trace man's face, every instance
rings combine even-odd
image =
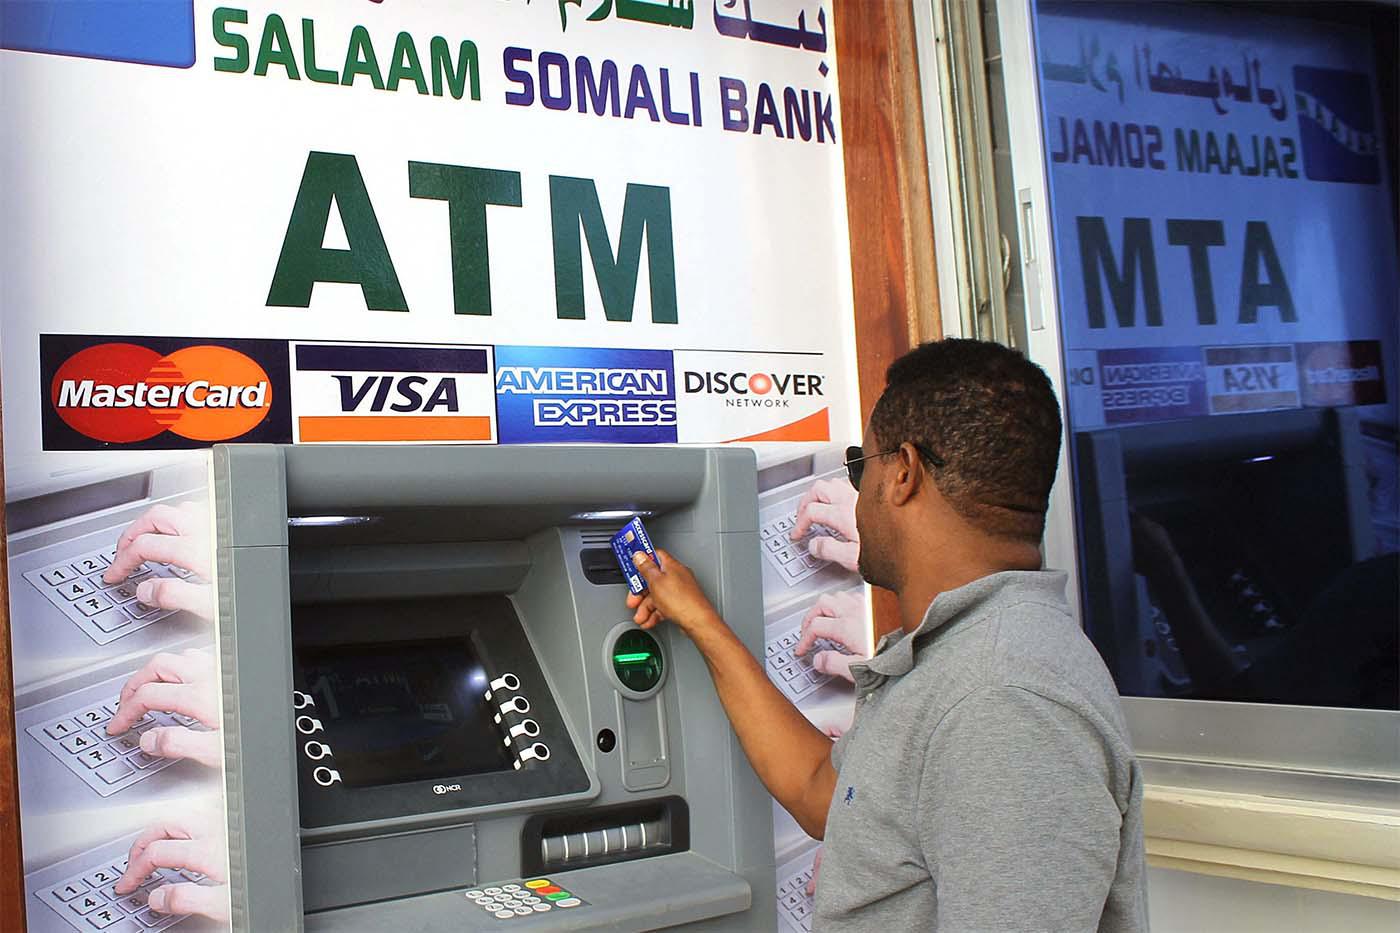
[[[885,477],[891,457],[879,456],[866,460],[855,510],[857,530],[860,541],[858,570],[864,580],[872,585],[893,590],[897,588],[894,557],[894,530],[884,498]],[[867,456],[881,452],[871,431],[867,428],[862,443],[863,454]]]

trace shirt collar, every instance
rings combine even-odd
[[[953,621],[969,615],[983,615],[1000,604],[1030,601],[1039,601],[1063,604],[1067,574],[1062,571],[1005,571],[980,578],[957,589],[939,594],[930,605],[921,621],[912,634],[899,630],[885,635],[877,645],[875,654],[869,661],[853,663],[850,668],[858,687],[871,687],[886,677],[897,677],[908,673],[914,666],[916,645]]]

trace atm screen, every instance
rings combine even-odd
[[[344,783],[350,786],[373,786],[508,770],[514,767],[484,698],[486,682],[483,670],[465,639],[443,639],[426,641],[297,646],[296,657],[302,680],[312,698]]]

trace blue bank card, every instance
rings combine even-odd
[[[639,518],[635,517],[613,537],[611,542],[622,572],[628,583],[630,591],[635,594],[640,594],[646,590],[647,584],[635,567],[633,555],[639,552],[644,553],[659,565],[659,561],[649,535]]]

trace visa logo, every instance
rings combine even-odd
[[[489,347],[445,345],[298,343],[293,345],[292,404],[297,443],[490,443],[496,440],[495,396],[492,351]]]
[[[452,376],[437,376],[435,381],[421,375],[376,375],[332,374],[338,384],[341,411],[348,413],[352,412],[447,413],[459,413],[458,381]]]

